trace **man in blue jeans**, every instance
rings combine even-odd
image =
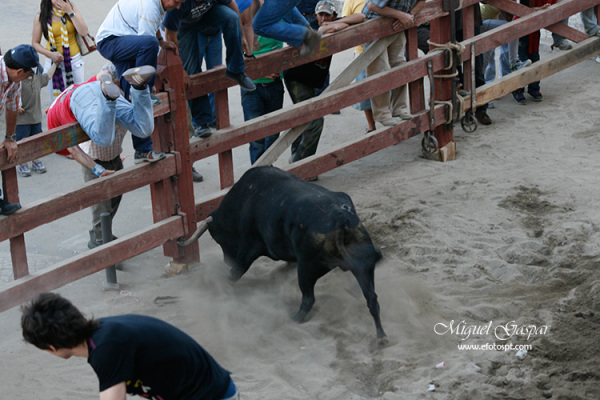
[[[226,47],[226,76],[236,81],[244,89],[250,91],[257,89],[252,81],[245,73],[245,65],[242,47],[242,36],[238,8],[235,0],[185,0],[181,7],[167,12],[163,22],[166,29],[166,37],[168,41],[176,44],[183,62],[183,67],[189,75],[200,73],[202,69],[202,58],[200,52],[200,42],[203,36],[216,34],[221,30]],[[209,125],[212,121],[211,109],[208,96],[204,95],[190,100],[189,103],[194,131],[194,136],[201,137],[208,137],[211,133]]]
[[[156,68],[159,46],[165,48],[174,48],[174,44],[163,41],[158,30],[165,12],[180,7],[184,0],[119,0],[109,12],[99,29],[96,38],[98,45],[98,50],[103,57],[111,61],[114,65],[120,78],[121,87],[125,94],[125,98],[129,100],[130,84],[122,76],[124,71],[134,67],[149,65]],[[150,137],[144,139],[133,136],[133,146],[135,150],[135,164],[145,161],[154,162],[165,157],[164,153],[153,152],[152,141]],[[154,77],[149,83],[151,94],[154,83]],[[158,99],[153,97],[153,104],[158,104]]]
[[[254,82],[258,88],[254,91],[247,91],[241,88],[241,99],[244,116],[244,120],[247,121],[283,108],[284,92],[281,73],[275,73],[255,80]],[[267,137],[250,143],[249,148],[251,164],[254,164],[257,160],[279,137],[279,133]],[[260,55],[283,47],[283,43],[277,40],[256,36],[255,39],[253,55]]]
[[[300,56],[304,57],[309,55],[319,46],[321,38],[321,33],[311,28],[309,22],[301,14],[296,7],[302,0],[265,0],[262,6],[253,19],[254,34],[284,42],[300,49]]]

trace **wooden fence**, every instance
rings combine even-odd
[[[573,50],[559,53],[477,89],[476,104],[487,103],[529,83],[549,76],[600,52],[600,38],[594,38],[560,23],[565,18],[592,7],[598,16],[600,0],[564,0],[546,10],[537,12],[509,0],[490,0],[486,2],[521,18],[474,38],[473,10],[474,0],[454,1],[433,0],[428,2],[412,26],[407,27],[407,63],[381,74],[350,84],[377,53],[368,51],[357,59],[333,82],[328,90],[317,97],[235,126],[230,126],[227,89],[235,83],[224,76],[224,66],[189,77],[183,71],[181,59],[172,52],[161,52],[156,86],[163,104],[154,108],[156,121],[153,136],[155,148],[168,153],[167,159],[157,163],[136,165],[104,178],[91,181],[72,191],[27,204],[13,216],[0,218],[0,240],[9,240],[15,281],[0,286],[0,312],[27,300],[40,291],[51,290],[162,245],[165,255],[181,263],[199,261],[198,243],[185,247],[178,246],[177,240],[188,237],[200,221],[216,208],[229,187],[234,183],[232,148],[293,128],[401,85],[409,84],[413,119],[389,128],[383,128],[349,141],[326,153],[320,153],[290,165],[288,170],[301,177],[315,176],[425,132],[432,132],[438,147],[435,157],[441,160],[454,159],[453,121],[472,106],[469,97],[452,106],[452,79],[434,78],[435,102],[431,114],[424,95],[424,78],[430,74],[443,75],[453,55],[452,50],[430,51],[425,57],[417,57],[417,25],[430,21],[432,42],[442,44],[451,42],[449,9],[463,9],[463,59],[465,76],[471,73],[470,55],[478,55],[542,28],[558,33],[577,43]],[[24,233],[95,204],[147,185],[151,187],[154,224],[104,245],[31,274],[28,267]],[[382,18],[363,23],[324,37],[318,50],[306,57],[300,57],[297,49],[288,47],[262,55],[247,63],[246,71],[250,77],[257,78],[333,54],[366,42],[387,37],[394,33],[391,20]],[[19,141],[19,158],[13,163],[7,163],[5,149],[0,150],[0,166],[6,199],[12,203],[20,200],[15,166],[88,140],[77,122]],[[219,134],[206,139],[189,139],[187,123],[186,99],[214,92]],[[194,198],[191,170],[192,162],[218,154],[221,190],[200,198]],[[288,135],[282,135],[279,142],[259,161],[265,163],[277,157],[290,141]],[[467,91],[472,91],[468,78],[465,83]]]

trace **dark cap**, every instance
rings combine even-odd
[[[37,73],[40,73],[44,70],[39,62],[39,57],[33,46],[29,45],[20,45],[10,50],[9,51],[10,55],[15,62],[26,68],[33,69],[37,67]]]
[[[337,10],[335,6],[332,1],[326,0],[321,0],[316,4],[315,9],[315,14],[324,13],[331,14],[329,15],[337,14]]]

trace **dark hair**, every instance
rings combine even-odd
[[[47,350],[52,346],[57,349],[66,349],[76,347],[90,337],[99,326],[99,320],[85,318],[79,310],[68,300],[55,293],[40,293],[29,303],[21,307],[22,314],[21,321],[21,326],[24,339],[28,342],[43,350]]]
[[[7,68],[13,69],[15,70],[22,69],[26,72],[27,72],[32,69],[19,63],[15,60],[13,58],[10,50],[4,55],[3,59]]]
[[[48,41],[48,23],[52,16],[52,10],[53,6],[51,0],[41,0],[40,6],[40,10],[39,19],[41,25],[43,37]],[[65,16],[67,19],[71,19],[66,13]]]

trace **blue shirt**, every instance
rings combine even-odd
[[[363,9],[363,13],[366,17],[366,19],[371,19],[381,17],[381,15],[375,12],[369,10],[368,5],[371,3],[381,8],[388,7],[404,12],[409,13],[412,8],[414,7],[418,0],[367,0]]]

